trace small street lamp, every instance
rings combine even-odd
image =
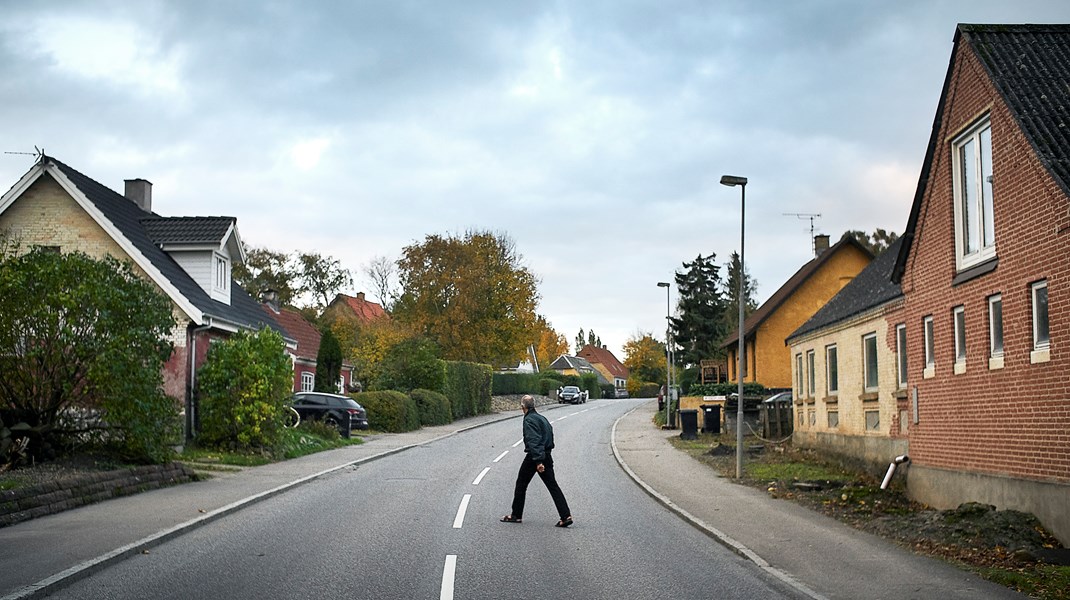
[[[743,384],[744,344],[744,272],[745,194],[745,187],[748,181],[746,177],[723,175],[720,180],[720,184],[732,187],[741,186],[741,225],[740,248],[739,256],[740,260],[738,278],[738,336],[737,359],[737,379],[738,383],[737,396],[737,428],[736,479],[742,478],[743,465]]]
[[[669,427],[669,410],[671,394],[671,374],[669,333],[670,303],[669,297],[670,293],[670,284],[666,282],[658,282],[656,286],[666,288],[666,294],[667,307],[666,318],[666,365],[667,367],[665,392],[663,396],[665,411],[665,426]]]

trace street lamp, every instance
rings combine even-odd
[[[748,181],[746,177],[723,175],[720,180],[720,184],[732,187],[741,186],[741,227],[738,282],[738,335],[737,358],[737,379],[738,383],[737,396],[737,428],[736,479],[741,478],[743,469],[743,387],[744,343],[744,275],[745,187]]]
[[[666,318],[666,365],[667,367],[665,392],[663,396],[665,408],[665,426],[669,427],[669,410],[671,394],[671,381],[670,376],[671,372],[670,357],[669,331],[670,303],[669,297],[670,291],[670,284],[666,282],[658,282],[657,286],[666,288],[667,309]]]

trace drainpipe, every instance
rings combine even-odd
[[[909,456],[905,455],[901,455],[894,458],[890,464],[885,477],[880,487],[883,490],[887,488],[893,476],[898,465],[909,463]]]
[[[191,333],[191,350],[189,358],[189,388],[186,401],[186,440],[191,441],[195,438],[196,410],[196,405],[194,401],[196,378],[197,334],[208,330],[212,328],[212,322],[211,317],[207,317],[205,325],[193,329]]]

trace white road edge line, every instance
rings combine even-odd
[[[460,529],[462,527],[467,508],[471,498],[472,494],[465,494],[463,497],[453,524],[453,528]]]
[[[493,460],[493,463],[497,463],[505,457],[509,452],[510,451],[506,450],[501,453],[498,457]]]
[[[490,470],[490,467],[485,467],[482,471],[473,482],[472,485],[478,485],[485,476]]]
[[[457,555],[446,555],[443,572],[440,596],[440,600],[453,600],[454,594],[455,572],[457,559]]]
[[[611,448],[618,464],[634,482],[650,495],[680,517],[736,553],[754,563],[760,568],[814,600],[828,600],[826,597],[811,589],[788,573],[771,565],[767,561],[743,544],[685,510],[642,480],[625,462],[616,444],[618,424],[629,414],[640,408],[638,406],[618,417],[611,429]]]

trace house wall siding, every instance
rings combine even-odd
[[[1063,513],[1070,482],[1070,324],[1070,243],[1068,199],[1043,167],[970,48],[963,43],[952,67],[942,125],[902,282],[910,359],[910,388],[918,394],[919,422],[910,426],[911,494],[939,508],[975,498],[1006,497],[988,493],[1007,478],[1061,485]],[[951,139],[987,112],[992,126],[994,222],[998,265],[994,271],[953,287],[955,257]],[[1049,289],[1050,361],[1038,364],[1029,362],[1033,347],[1030,283],[1047,278]],[[987,297],[996,293],[1002,294],[1005,355],[1002,369],[990,370]],[[965,306],[967,356],[965,373],[954,374],[953,307]],[[934,376],[924,380],[922,318],[933,316],[936,365]],[[1011,507],[1051,515],[1040,494],[1031,500],[1015,495]],[[938,479],[949,471],[960,474],[958,486],[941,485]],[[1070,525],[1061,531],[1062,540],[1070,539]],[[926,472],[936,480],[924,480]]]

